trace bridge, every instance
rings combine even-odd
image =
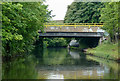
[[[103,27],[103,23],[71,23],[57,24],[58,23],[54,24],[52,23],[48,23],[44,25],[46,27],[44,29],[45,33],[43,33],[40,31],[39,30],[40,37],[102,37],[103,36],[103,32],[105,32],[100,28]]]

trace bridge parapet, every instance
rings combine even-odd
[[[58,24],[49,23],[45,24],[45,26],[44,31],[47,33],[41,33],[43,32],[39,31],[41,37],[102,37],[103,35],[104,30],[101,29],[102,26],[103,28],[103,24],[101,23],[70,23]]]
[[[45,24],[45,30],[44,28],[45,32],[100,32],[101,30],[101,32],[103,31],[99,28],[103,27],[103,23],[71,23],[57,24],[52,23],[49,23]]]

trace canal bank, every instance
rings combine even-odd
[[[91,46],[83,42],[80,42],[78,47],[71,46],[69,49],[73,49],[78,50],[84,52],[86,52],[87,55],[93,56],[99,58],[110,60],[114,60],[115,61],[120,62],[120,59],[118,55],[118,50],[119,48],[118,43],[116,43],[114,44],[107,41],[103,41],[102,43],[97,45],[98,46],[94,46],[94,43],[93,46],[89,47]]]
[[[89,48],[84,51],[89,55],[95,56],[106,59],[111,60],[119,61],[120,59],[118,56],[118,43],[114,44],[110,43],[112,44],[108,43],[102,43],[102,44],[98,46],[95,48]]]

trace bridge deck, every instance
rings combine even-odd
[[[41,33],[41,31],[39,36],[42,37],[102,37],[103,36],[103,32],[90,32],[92,33],[88,32],[53,32]]]
[[[51,37],[53,36],[62,37],[60,36],[65,37],[99,37],[103,36],[103,30],[99,28],[102,27],[103,27],[103,25],[98,23],[99,24],[89,23],[90,24],[86,23],[88,24],[84,23],[80,24],[82,23],[75,24],[73,23],[71,24],[45,24],[45,26],[44,31],[47,33],[42,34],[41,31],[39,31],[40,35],[41,36],[46,37],[44,36]]]
[[[90,24],[86,23],[88,24],[85,23],[81,24],[80,23],[76,24],[72,23],[73,24],[68,24],[64,23],[66,24],[59,24],[61,25],[53,24],[45,24],[45,28],[44,31],[47,32],[99,32],[102,30],[99,28],[104,26],[101,24],[88,23]]]

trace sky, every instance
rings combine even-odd
[[[48,5],[48,9],[50,10],[54,10],[52,11],[52,15],[57,15],[51,19],[56,20],[64,20],[65,15],[67,10],[67,6],[71,4],[74,0],[46,0],[46,3],[44,3]]]

